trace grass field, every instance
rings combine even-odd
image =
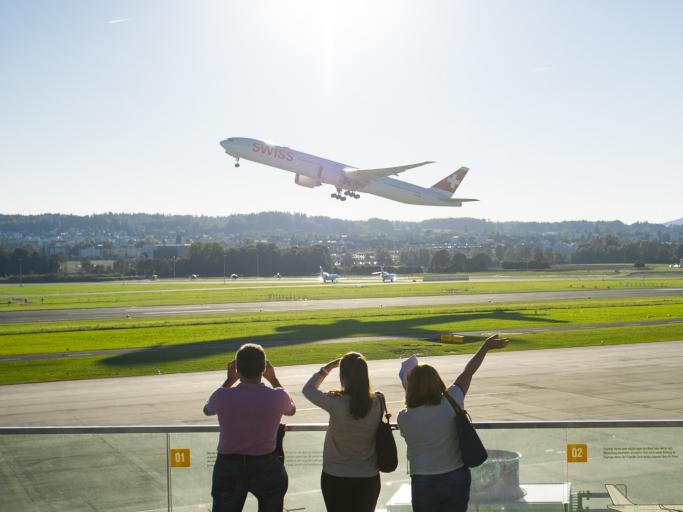
[[[516,304],[490,306],[374,308],[354,310],[220,315],[216,316],[104,320],[0,325],[0,355],[40,354],[115,349],[135,349],[131,353],[49,359],[0,362],[0,383],[31,382],[75,378],[106,377],[220,369],[241,343],[258,342],[266,346],[286,342],[286,346],[268,347],[269,356],[278,364],[301,364],[323,361],[349,350],[358,350],[375,359],[399,357],[411,352],[433,355],[473,351],[472,343],[460,346],[433,342],[440,332],[514,331],[532,327],[563,328],[570,326],[683,319],[683,297],[566,301],[551,303]],[[559,331],[514,335],[514,349],[527,349],[683,339],[683,324],[636,326],[619,326],[577,331]],[[403,338],[394,340],[351,341],[340,343],[310,344],[317,341],[376,336]]]
[[[625,277],[620,276],[578,277],[570,279],[558,279],[553,277],[515,278],[499,277],[486,280],[424,283],[420,282],[400,282],[383,284],[375,280],[366,279],[334,284],[322,284],[307,280],[283,282],[272,280],[256,280],[228,283],[224,285],[221,281],[191,285],[165,282],[127,283],[12,285],[0,285],[0,311],[56,309],[147,306],[247,302],[357,298],[374,298],[404,296],[432,296],[456,294],[503,293],[522,292],[623,289],[644,288],[674,288],[683,287],[683,273],[657,273]]]
[[[225,368],[226,362],[234,357],[234,349],[227,348],[217,353],[195,355],[188,353],[181,357],[172,353],[140,352],[133,358],[124,359],[108,356],[85,357],[71,359],[12,361],[0,363],[0,383],[5,384],[91,378],[117,377],[137,375],[151,375],[182,372],[219,370]],[[338,343],[331,344],[272,347],[268,349],[268,356],[275,366],[326,362],[350,350],[362,352],[369,359],[401,358],[414,353],[424,356],[463,354],[474,352],[478,346],[478,339],[470,338],[470,343],[456,345],[420,340],[387,340],[368,342]],[[577,347],[676,340],[683,339],[683,324],[672,326],[664,326],[596,329],[588,331],[548,332],[515,336],[508,350],[528,350],[567,347]]]

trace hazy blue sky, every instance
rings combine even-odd
[[[374,217],[409,220],[466,215],[497,220],[612,219],[661,222],[683,217],[683,1],[339,1],[93,1],[0,2],[0,213],[42,213],[152,212],[217,215],[268,210],[292,211],[354,219]],[[296,186],[292,174],[245,161],[238,170],[217,143],[228,135],[260,138],[359,167],[382,167],[434,159],[438,163],[404,173],[403,179],[428,187],[460,165],[472,168],[457,195],[482,199],[458,209],[410,206],[371,196],[344,203],[330,199],[331,186],[311,190]]]

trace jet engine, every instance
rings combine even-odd
[[[320,181],[301,174],[296,174],[295,179],[295,183],[298,185],[309,188],[313,188],[321,185],[322,183]]]

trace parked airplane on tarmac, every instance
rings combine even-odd
[[[325,283],[329,281],[333,283],[335,283],[338,278],[338,274],[334,273],[328,273],[323,270],[322,266],[320,266],[320,279]]]
[[[382,282],[395,282],[397,275],[394,273],[384,271],[384,267],[382,265],[379,272],[373,272],[372,275],[380,275]]]
[[[683,512],[683,504],[635,504],[632,502],[617,489],[614,485],[606,484],[605,487],[609,494],[612,504],[606,506],[610,509],[620,512]]]
[[[401,166],[373,169],[360,169],[281,146],[254,139],[234,137],[220,142],[226,153],[236,158],[235,168],[240,166],[239,160],[242,158],[295,173],[295,183],[303,187],[312,188],[327,184],[334,186],[337,190],[330,197],[344,201],[349,197],[359,199],[358,191],[409,204],[461,207],[463,202],[477,201],[477,199],[456,198],[452,197],[468,171],[468,167],[462,167],[437,183],[430,188],[426,188],[388,177],[434,162],[428,161]]]

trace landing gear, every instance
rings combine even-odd
[[[342,201],[346,201],[347,197],[351,197],[357,199],[361,196],[360,195],[352,191],[347,190],[343,192],[343,196],[342,193],[342,189],[338,188],[336,193],[331,194],[330,197],[333,198],[338,199]]]
[[[237,168],[241,167],[240,166],[239,161],[239,157],[236,157],[236,163],[233,165]]]

